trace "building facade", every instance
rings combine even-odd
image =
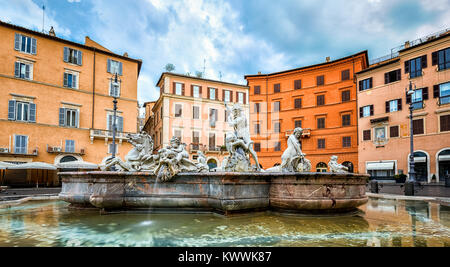
[[[137,83],[142,61],[115,54],[86,37],[85,45],[58,38],[54,35],[34,31],[6,23],[0,22],[0,81],[0,161],[19,163],[36,161],[53,164],[74,160],[98,163],[111,152],[112,135],[113,95],[118,99],[118,132],[117,145],[118,155],[123,157],[132,148],[127,142],[125,133],[137,131],[138,106],[137,101]],[[119,78],[117,85],[111,79],[116,72]]]
[[[174,136],[179,137],[182,143],[186,144],[186,150],[190,153],[190,160],[197,160],[197,151],[201,151],[206,155],[209,168],[221,167],[223,159],[227,154],[225,146],[226,133],[232,131],[227,122],[228,116],[226,104],[231,108],[235,103],[239,103],[248,117],[248,86],[230,83],[165,72],[161,76],[157,84],[160,89],[160,96],[156,103],[149,103],[152,107],[152,111],[148,118],[144,128],[152,137],[154,141],[154,147],[156,151],[170,144],[170,140]]]
[[[358,172],[357,121],[357,101],[355,73],[365,69],[368,65],[367,50],[347,57],[311,66],[269,74],[245,75],[250,89],[250,128],[260,162],[265,169],[281,163],[281,155],[287,147],[287,139],[296,127],[304,128],[302,149],[312,164],[312,171],[325,172],[331,156],[336,154],[340,163],[344,163],[354,172]]]
[[[379,179],[393,179],[394,174],[409,173],[410,137],[410,130],[409,107],[411,102],[414,108],[413,115],[414,154],[417,176],[417,180],[422,182],[443,181],[444,175],[449,172],[450,158],[450,32],[445,32],[407,43],[393,57],[373,65],[357,74],[358,86],[359,129],[359,168],[362,173],[368,173]],[[410,81],[416,90],[412,96],[408,96],[405,90],[409,87]]]

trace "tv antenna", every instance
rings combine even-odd
[[[46,32],[44,31],[45,27],[45,5],[42,6],[43,16],[42,31],[42,33]]]

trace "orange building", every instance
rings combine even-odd
[[[413,124],[414,152],[416,179],[422,182],[443,182],[450,171],[450,31],[443,31],[414,41],[408,42],[397,48],[392,49],[391,55],[382,58],[368,68],[358,73],[357,78],[359,86],[358,95],[359,117],[359,168],[361,172],[370,174],[375,179],[382,180],[392,180],[396,174],[409,174],[410,136],[410,129],[409,108],[411,102],[414,108],[413,115]],[[409,87],[410,81],[415,89],[414,95],[406,96],[405,89]]]
[[[0,152],[0,161],[19,163],[35,161],[54,164],[66,161],[85,161],[99,163],[111,150],[112,133],[113,95],[118,96],[118,155],[122,157],[132,148],[126,141],[125,132],[136,132],[138,115],[137,82],[142,62],[124,55],[117,55],[86,37],[85,45],[58,38],[53,32],[48,34],[34,31],[7,23],[0,22]],[[119,73],[120,83],[114,88],[112,79],[114,73]]]
[[[311,162],[313,171],[327,171],[327,165],[332,155],[337,155],[339,162],[348,165],[354,172],[358,172],[357,101],[355,73],[364,69],[368,66],[368,59],[367,50],[347,57],[332,61],[327,58],[327,62],[315,65],[269,74],[249,75],[245,76],[250,87],[250,126],[252,138],[255,142],[255,148],[258,152],[259,161],[265,169],[281,163],[281,155],[287,147],[287,138],[296,127],[301,127],[305,130],[303,135],[302,148]]]
[[[157,150],[170,144],[170,139],[174,136],[179,137],[182,143],[186,144],[186,150],[190,153],[190,160],[197,160],[197,151],[202,151],[207,158],[207,162],[210,168],[221,167],[223,159],[227,154],[225,146],[225,134],[233,130],[227,123],[227,115],[225,103],[229,104],[240,103],[248,117],[248,86],[166,72],[161,75],[157,85],[160,89],[160,96],[156,103],[147,103],[146,107],[152,107],[152,114],[146,114],[147,120],[144,128],[152,137],[154,141],[154,149]]]

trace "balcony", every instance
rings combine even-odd
[[[307,128],[303,129],[302,139],[303,138],[309,138],[311,134],[311,130],[310,128]],[[286,137],[288,137],[292,134],[294,130],[287,130],[285,133]]]
[[[13,156],[30,157],[34,157],[38,156],[38,149],[37,147],[30,152],[32,153],[29,153],[29,149],[27,147],[27,149],[22,151],[18,150],[13,150],[12,152],[9,148],[3,147],[1,147],[0,150],[0,156]]]
[[[64,150],[62,147],[54,146],[49,146],[47,143],[47,152],[51,154],[73,154],[82,156],[85,155],[85,150],[83,147],[83,149],[68,151]]]
[[[93,139],[104,139],[106,144],[109,140],[112,140],[113,134],[113,132],[108,130],[91,129],[90,131],[90,135],[91,143],[95,140]],[[127,141],[128,139],[128,134],[130,133],[122,132],[116,132],[116,142],[117,140],[120,144],[124,141]]]

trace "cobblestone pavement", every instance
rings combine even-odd
[[[14,200],[30,196],[49,195],[56,195],[60,193],[61,192],[61,188],[9,188],[0,192],[0,201]]]
[[[415,196],[438,197],[450,197],[450,187],[446,187],[442,184],[425,184],[415,188]],[[404,195],[404,189],[403,184],[387,183],[379,183],[379,194],[393,194]],[[367,192],[370,192],[370,186],[366,186]]]

